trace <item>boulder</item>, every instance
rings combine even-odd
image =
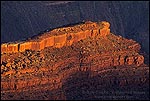
[[[141,66],[139,65],[144,64],[144,57],[141,55],[140,55],[136,57],[135,59],[135,63],[137,66]]]
[[[110,27],[110,23],[105,21],[102,21],[101,24],[102,24],[104,28],[108,29]]]
[[[130,56],[128,57],[127,57],[125,61],[126,61],[125,64],[130,65],[132,65],[134,62],[134,57]]]

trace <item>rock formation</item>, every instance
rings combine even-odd
[[[2,99],[69,99],[73,99],[73,95],[69,95],[69,98],[68,97],[67,92],[73,93],[74,92],[73,88],[85,85],[96,84],[103,88],[107,85],[113,85],[121,87],[132,84],[148,84],[149,80],[148,72],[149,68],[144,64],[144,57],[139,54],[140,49],[140,45],[136,42],[131,39],[126,39],[120,36],[117,36],[111,33],[109,28],[110,24],[104,21],[100,22],[92,22],[88,21],[83,24],[67,27],[55,29],[51,31],[35,37],[24,42],[14,43],[7,43],[1,45],[1,93]],[[94,86],[90,86],[91,91],[95,89]],[[96,78],[99,78],[98,81],[92,81]],[[104,86],[102,82],[106,82]],[[40,95],[43,98],[39,98]]]
[[[1,47],[1,53],[9,53],[22,52],[26,50],[41,50],[45,48],[46,47],[52,46],[58,48],[60,48],[64,46],[68,46],[72,45],[73,42],[75,42],[79,41],[88,37],[93,37],[99,34],[104,37],[111,32],[110,31],[109,27],[111,25],[107,22],[104,22],[104,21],[99,24],[92,22],[88,21],[90,22],[85,22],[85,24],[83,24],[71,27],[61,28],[53,30],[49,32],[44,35],[37,37],[34,39],[28,40],[24,42],[14,43],[10,43],[2,44]],[[103,25],[103,28],[99,28],[102,27]]]

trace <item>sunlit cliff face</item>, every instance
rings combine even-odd
[[[104,21],[98,23],[89,21],[88,21],[83,24],[77,25],[72,27],[68,27],[55,29],[49,32],[43,34],[43,35],[35,37],[35,38],[27,40],[23,42],[6,43],[1,45],[1,53],[9,53],[24,52],[26,50],[34,50],[39,51],[47,47],[51,47],[60,48],[66,46],[70,46],[74,43],[84,39],[88,37],[94,37],[98,35],[100,35],[102,37],[106,37],[106,35],[110,34],[110,28],[109,30],[110,24],[108,22]]]

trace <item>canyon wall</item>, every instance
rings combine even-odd
[[[100,24],[93,22],[88,21],[83,24],[71,27],[67,27],[55,29],[40,36],[38,36],[34,39],[31,39],[23,42],[15,43],[6,43],[1,45],[1,53],[11,53],[22,52],[26,50],[34,50],[38,51],[44,49],[46,47],[50,47],[50,46],[58,48],[60,48],[64,46],[69,46],[73,44],[73,42],[77,42],[84,39],[88,37],[95,37],[97,35],[101,35],[99,36],[104,37],[110,33],[110,28],[109,30],[110,24],[108,22],[104,21],[103,20]]]
[[[127,85],[132,86],[137,89],[138,85],[140,85],[147,90],[148,86],[147,85],[149,81],[149,69],[144,63],[144,57],[139,54],[140,48],[140,44],[135,41],[123,38],[124,37],[113,35],[115,34],[110,33],[110,24],[105,21],[98,23],[88,21],[83,24],[77,25],[72,27],[68,27],[58,28],[40,35],[30,38],[24,42],[8,43],[1,45],[1,85],[1,91],[2,99],[39,99],[62,99],[77,99],[79,93],[77,89],[88,87],[84,85],[88,85],[92,92],[95,91],[95,86],[97,86],[96,90],[97,89],[107,88],[118,89],[118,87],[125,88],[125,90]],[[91,92],[89,97],[93,98]],[[11,54],[2,54],[4,53],[13,53]],[[45,92],[48,94],[42,93],[38,92]],[[57,92],[58,89],[61,92]],[[71,47],[64,47],[69,46]]]
[[[64,3],[58,3],[61,1],[56,1],[52,3],[49,1],[37,1],[39,2],[33,1],[26,2],[22,1],[2,1],[1,4],[1,41],[2,43],[6,42],[10,42],[14,41],[23,40],[39,33],[43,33],[40,31],[44,31],[62,26],[70,24],[80,23],[80,22],[89,20],[92,21],[106,21],[110,22],[112,26],[110,27],[111,31],[112,32],[118,35],[120,35],[126,38],[133,39],[139,43],[140,43],[142,47],[141,47],[143,51],[149,53],[149,2],[147,1],[113,1],[75,1]]]

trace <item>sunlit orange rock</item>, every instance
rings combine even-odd
[[[130,65],[134,63],[134,57],[130,56],[131,57],[127,57],[125,61],[126,61],[126,64]]]
[[[46,38],[45,41],[46,44],[45,47],[49,47],[54,45],[54,36],[53,36]]]
[[[32,42],[24,42],[19,44],[20,46],[19,47],[19,51],[22,52],[26,50],[27,49],[32,49],[33,47],[32,46]]]
[[[46,42],[44,38],[43,40],[42,40],[39,42],[40,46],[40,50],[44,49],[45,47]]]
[[[66,41],[66,34],[62,34],[64,35],[55,36],[54,39],[54,47],[59,48],[63,47]]]
[[[91,37],[95,37],[95,36],[99,35],[99,30],[98,29],[94,29],[93,31],[92,29]]]
[[[86,34],[85,31],[81,31],[80,36],[81,39],[85,39],[86,37],[87,32]]]
[[[100,36],[104,37],[110,33],[110,29],[104,28],[102,29],[100,29]]]
[[[15,44],[8,44],[7,49],[8,54],[9,53],[11,53],[14,52],[12,53],[18,52],[18,44],[17,43]]]
[[[108,29],[110,27],[110,23],[105,21],[100,22],[102,23],[103,27]]]
[[[91,35],[92,31],[90,30],[85,30],[84,32],[86,35],[86,37],[91,37]]]
[[[11,76],[11,75],[16,73],[16,71],[15,70],[11,70],[9,71],[4,73],[4,76],[8,75]]]
[[[36,71],[36,68],[30,68],[26,69],[23,69],[19,71],[20,74],[29,73],[31,73]]]
[[[140,47],[139,43],[135,43],[135,44],[128,46],[129,49],[134,50],[137,52],[139,52],[140,48],[141,50],[141,45]]]
[[[139,66],[144,63],[144,57],[142,55],[138,55],[140,56],[135,57],[135,62],[137,66]]]
[[[66,40],[66,46],[71,46],[73,44],[74,40],[74,38],[75,34],[73,33],[69,33],[65,36],[67,37]]]
[[[124,58],[126,57],[121,56],[119,60],[119,65],[124,65],[124,61],[125,63]]]
[[[75,33],[74,36],[74,42],[77,42],[81,39],[80,36],[81,33],[79,32],[77,33]]]
[[[36,41],[33,41],[31,44],[31,50],[34,50],[39,51],[40,49],[40,43]]]
[[[1,47],[1,53],[7,53],[7,46],[9,45],[5,44],[2,44]]]

